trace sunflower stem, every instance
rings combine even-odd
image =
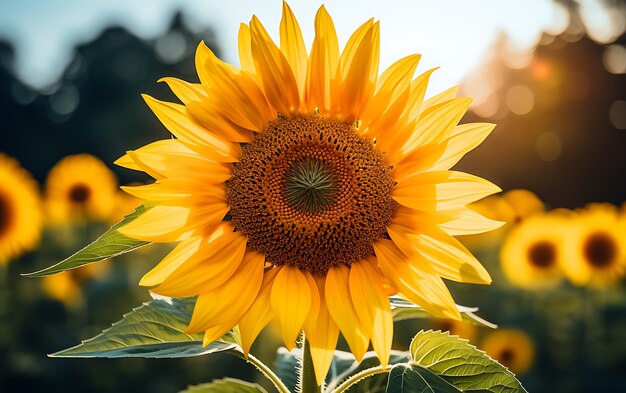
[[[323,387],[317,384],[309,343],[302,331],[302,350],[303,348],[302,363],[300,369],[300,393],[323,393]]]
[[[360,381],[368,377],[375,375],[389,372],[390,368],[389,367],[385,368],[381,366],[376,366],[362,371],[358,373],[353,375],[347,379],[331,392],[329,393],[341,393],[345,392],[356,384]]]
[[[253,354],[248,354],[248,357],[244,359],[249,363],[253,365],[267,378],[271,381],[279,393],[291,393],[281,380],[270,368],[257,358],[252,355]]]

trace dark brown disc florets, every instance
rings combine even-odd
[[[247,235],[249,246],[265,254],[267,261],[277,265],[293,264],[316,275],[325,275],[330,267],[342,264],[348,266],[353,262],[373,254],[373,241],[386,237],[386,228],[395,212],[396,204],[390,195],[394,182],[390,175],[390,170],[370,141],[358,136],[351,125],[317,116],[280,118],[270,123],[265,131],[256,135],[250,143],[243,147],[241,160],[234,165],[233,174],[228,183],[228,198],[232,220],[236,228]]]
[[[611,265],[618,251],[614,239],[609,235],[601,231],[599,231],[590,235],[586,240],[583,247],[583,252],[588,263],[597,268],[605,268]]]
[[[8,230],[12,223],[13,219],[13,215],[11,201],[8,196],[4,195],[0,192],[0,235],[4,234]]]
[[[532,265],[540,269],[544,269],[552,267],[556,263],[557,255],[557,251],[554,243],[549,241],[540,241],[533,244],[528,250],[527,255],[528,259]]]
[[[69,189],[68,194],[69,199],[72,203],[79,204],[85,204],[91,195],[91,190],[87,185],[78,183],[74,185]]]

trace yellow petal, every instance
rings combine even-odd
[[[344,72],[350,68],[352,63],[356,56],[356,53],[362,42],[367,34],[371,29],[374,23],[374,19],[372,18],[364,23],[355,30],[348,40],[343,51],[341,55],[340,62],[340,71]]]
[[[415,94],[415,90],[414,83],[411,83],[411,78],[420,59],[420,55],[412,55],[400,60],[389,67],[377,81],[377,92],[369,102],[362,115],[363,127],[362,135],[380,138],[381,142],[385,142],[397,133],[398,126],[396,124],[406,110],[410,96]],[[389,132],[391,128],[394,132]]]
[[[340,118],[345,121],[352,122],[359,118],[372,95],[376,85],[379,63],[379,23],[377,22],[368,29],[353,53],[347,44],[341,59],[342,65],[341,102],[340,100]]]
[[[402,295],[428,312],[435,316],[460,320],[460,314],[453,299],[442,280],[438,276],[417,269],[409,263],[409,258],[390,240],[383,239],[374,243],[374,248],[379,266],[388,280]]]
[[[339,48],[338,41],[333,21],[322,4],[315,17],[315,38],[312,45],[307,74],[307,100],[310,111],[317,107],[321,115],[327,115],[335,103],[333,100],[333,94],[336,89],[336,77],[339,60]]]
[[[433,171],[420,173],[400,181],[392,191],[392,197],[401,204],[414,209],[427,211],[455,209],[476,201],[487,196],[502,191],[499,187],[484,179],[461,172],[451,171]]]
[[[418,172],[422,172],[428,170],[448,170],[460,160],[465,154],[479,145],[488,136],[495,126],[495,125],[487,123],[468,123],[456,127],[452,132],[449,138],[441,141],[437,144],[431,144],[420,146],[405,157],[393,167],[393,176],[395,180],[400,180]]]
[[[238,37],[238,49],[241,68],[242,70],[251,74],[252,75],[256,75],[254,60],[251,49],[251,35],[249,26],[241,22]]]
[[[228,208],[226,194],[226,190],[224,186],[215,186],[205,185],[200,188],[195,180],[187,179],[162,179],[152,184],[136,186],[122,186],[121,188],[126,192],[138,198],[161,205],[179,205],[189,206],[197,205],[214,206],[217,208]]]
[[[192,102],[200,102],[204,99],[208,98],[204,89],[201,84],[195,84],[184,81],[176,78],[169,77],[160,78],[158,82],[165,82],[170,88],[175,95],[180,99],[183,104],[187,105]]]
[[[211,133],[190,119],[183,105],[176,104],[160,101],[144,94],[142,96],[148,105],[159,119],[170,132],[192,149],[198,148],[210,158],[223,162],[237,162],[241,154],[241,149],[239,145],[227,141]]]
[[[421,55],[417,54],[413,54],[405,57],[397,61],[385,70],[378,79],[375,93],[376,97],[384,103],[393,102],[410,84],[414,73],[421,58]]]
[[[202,240],[200,237],[193,237],[182,241],[164,258],[154,268],[144,275],[139,283],[142,286],[155,286],[160,284],[172,273],[179,267],[199,251]]]
[[[406,123],[414,124],[419,118],[420,112],[426,104],[424,99],[428,84],[432,75],[439,67],[435,67],[426,71],[413,80],[410,85],[411,95],[406,107],[406,111],[401,115]]]
[[[205,347],[211,343],[222,337],[234,327],[229,322],[228,324],[220,325],[213,326],[205,331],[203,338],[202,346]]]
[[[287,3],[283,1],[283,7],[282,16],[280,24],[280,48],[291,68],[297,84],[299,93],[300,101],[303,102],[306,88],[306,79],[308,58],[305,45],[300,27],[291,9]]]
[[[141,166],[140,166],[132,159],[128,153],[127,153],[115,161],[114,160],[114,164],[122,167],[125,168],[138,171],[144,171]],[[154,178],[155,176],[150,175]]]
[[[251,346],[261,331],[269,322],[273,317],[273,313],[271,307],[271,290],[274,280],[279,269],[274,268],[264,273],[262,284],[256,299],[245,315],[240,319],[239,324],[241,339],[241,343],[244,354],[247,358]]]
[[[446,149],[446,143],[441,143],[439,144],[432,144],[421,146],[414,150],[400,161],[401,162],[393,164],[392,177],[398,182],[399,182],[418,173],[429,171],[438,163]],[[390,147],[384,146],[387,148],[382,151],[393,151],[394,146]]]
[[[231,279],[246,254],[246,237],[239,232],[227,232],[206,243],[202,243],[200,251],[177,268],[157,287],[151,291],[164,296],[177,297],[190,297],[206,292],[220,286],[225,282]]]
[[[472,254],[457,240],[436,227],[424,226],[416,233],[409,232],[397,225],[390,224],[387,229],[391,238],[401,251],[409,257],[409,263],[423,257],[427,261],[437,274],[452,281],[482,284],[488,284],[492,282],[488,272]]]
[[[304,322],[303,327],[306,328],[307,322],[311,322],[316,319],[319,313],[320,305],[320,295],[316,281],[310,273],[306,271],[301,272],[306,278],[311,296],[311,303],[307,317]]]
[[[253,16],[251,23],[252,45],[252,53],[254,58],[257,74],[262,82],[264,92],[271,105],[280,113],[287,114],[298,111],[300,100],[298,90],[297,83],[292,70],[284,55],[271,39],[266,31],[256,16]]]
[[[390,151],[388,162],[392,165],[399,162],[413,151],[422,146],[430,144],[437,144],[448,138],[469,107],[471,100],[470,98],[458,98],[447,102],[437,109],[426,115],[420,119],[411,133],[405,133],[401,136],[408,138],[404,141],[399,138]]]
[[[272,286],[271,297],[271,302],[272,308],[281,329],[285,345],[289,351],[291,350],[307,316],[311,306],[312,300],[311,291],[306,276],[296,267],[292,265],[286,265],[281,268],[276,277]]]
[[[209,100],[207,104],[213,110],[224,115],[234,123],[246,129],[258,131],[264,130],[268,122],[274,119],[276,115],[267,102],[264,94],[249,74],[244,72],[237,73],[214,55],[212,51],[201,43],[198,48],[198,52],[203,52],[201,68],[203,72],[198,71],[202,82],[208,89]]]
[[[314,283],[315,287],[315,292],[319,297],[319,304],[315,313],[310,312],[304,324],[305,336],[308,341],[310,346],[311,356],[313,361],[316,378],[318,385],[322,384],[331,365],[338,338],[339,330],[335,322],[329,313],[325,296],[325,282],[324,278],[317,278]]]
[[[419,118],[420,118],[426,115],[430,112],[438,108],[441,104],[451,100],[455,98],[457,94],[458,90],[458,86],[454,86],[446,90],[433,96],[424,102],[419,111]]]
[[[363,322],[363,326],[368,330],[374,350],[377,354],[381,363],[384,367],[388,364],[391,348],[393,336],[393,318],[391,312],[389,300],[383,288],[383,278],[381,274],[375,266],[375,261],[365,260],[352,263],[350,270],[350,276],[349,281],[351,297],[360,320]]]
[[[327,274],[325,289],[325,297],[329,313],[340,329],[357,361],[361,360],[367,350],[369,343],[369,337],[366,332],[359,319],[350,295],[349,282],[349,269],[342,265],[331,267]]]
[[[445,142],[446,148],[438,162],[433,166],[432,170],[448,170],[454,165],[467,153],[482,143],[495,127],[495,124],[485,123],[468,123],[456,127],[449,139]]]
[[[117,229],[121,233],[126,236],[141,240],[157,242],[171,242],[180,240],[181,236],[189,229],[186,226],[190,213],[190,209],[184,207],[174,206],[154,206],[149,209],[132,221]]]
[[[198,205],[193,207],[190,217],[190,226],[193,225],[193,233],[197,235],[204,236],[209,235],[215,229],[216,225],[222,223],[224,218],[228,212],[229,208],[228,204],[218,203],[214,203],[202,204],[198,203]]]
[[[126,156],[122,157],[125,163],[128,159],[133,161],[133,165],[147,173],[155,179],[159,179],[171,177],[191,177],[202,183],[215,184],[221,183],[229,179],[232,174],[232,164],[224,163],[206,158],[186,146],[177,139],[168,139],[154,142],[133,151],[129,151]]]
[[[388,152],[386,160],[389,164],[394,166],[400,155],[394,153],[403,147],[416,131],[416,111],[421,105],[428,83],[430,76],[435,69],[431,69],[418,77],[392,102],[387,110],[383,115],[371,122],[370,127],[364,134],[378,137],[377,149],[384,152]]]
[[[207,129],[213,134],[232,142],[236,142],[240,143],[245,142],[250,142],[253,137],[253,131],[242,127],[229,120],[220,113],[213,111],[202,102],[189,102],[186,107],[189,115],[199,124]]]
[[[492,220],[468,208],[462,208],[453,217],[440,224],[439,227],[447,233],[453,236],[477,234],[487,232],[501,227],[506,222]]]
[[[248,310],[258,295],[263,278],[264,255],[253,251],[249,251],[235,273],[224,283],[218,287],[200,294],[195,305],[193,315],[186,332],[192,333],[214,329],[210,337],[205,334],[205,342],[211,342],[219,338],[235,325]],[[218,330],[213,328],[220,327]]]

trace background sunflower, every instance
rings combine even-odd
[[[548,288],[558,285],[562,278],[561,266],[567,258],[564,254],[566,249],[564,244],[566,236],[562,233],[567,230],[569,222],[554,216],[540,215],[526,220],[511,230],[503,244],[500,253],[500,257],[503,271],[508,280],[515,285],[527,288],[533,288],[537,289]]]
[[[567,254],[563,260],[563,268],[571,281],[578,285],[592,284],[600,286],[614,284],[622,278],[626,269],[626,222],[618,216],[618,211],[613,205],[593,204],[586,207],[575,220],[571,220],[569,231],[566,237],[566,246]]]
[[[117,181],[112,171],[99,159],[89,154],[80,154],[66,157],[57,163],[50,171],[46,180],[45,193],[45,201],[46,211],[51,223],[56,224],[68,224],[76,221],[95,220],[108,221],[116,205],[116,197]]]
[[[41,236],[42,222],[41,202],[37,185],[28,172],[14,159],[0,153],[0,265],[4,265],[17,256],[36,247]]]

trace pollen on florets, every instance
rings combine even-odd
[[[247,234],[249,247],[264,253],[268,261],[276,265],[293,264],[316,275],[325,275],[330,267],[342,264],[348,266],[353,262],[373,254],[373,241],[387,236],[386,228],[395,212],[396,204],[390,195],[394,182],[390,175],[390,169],[370,141],[357,135],[352,125],[316,116],[280,117],[272,122],[248,144],[243,147],[241,160],[234,165],[233,174],[228,183],[228,198],[232,220],[237,230]]]

